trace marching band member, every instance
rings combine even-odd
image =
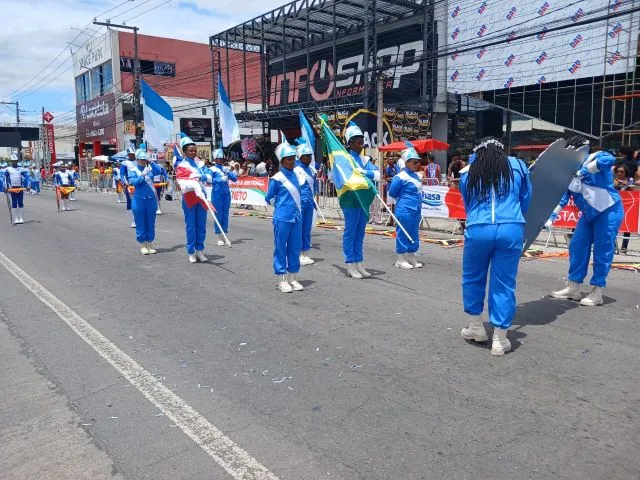
[[[156,185],[161,183],[168,184],[168,174],[165,168],[157,163],[157,157],[158,156],[154,155],[150,158],[150,162],[157,167],[155,171],[160,173],[154,174],[153,180],[154,184],[155,192],[157,196],[157,209],[155,213],[157,215],[161,215],[162,213],[160,206],[161,201],[163,192],[165,188],[165,185]]]
[[[343,212],[345,220],[343,239],[343,252],[349,276],[359,279],[372,276],[363,266],[363,245],[366,227],[368,220],[368,214],[361,208],[344,208]],[[374,182],[380,180],[380,173],[376,166],[370,161],[370,157],[361,155],[364,147],[364,134],[358,126],[351,122],[345,131],[344,137],[350,154],[356,163],[359,172]]]
[[[135,168],[136,164],[135,159],[136,151],[132,146],[127,149],[127,160],[125,160],[121,163],[119,176],[124,185],[124,191],[126,199],[126,209],[129,215],[131,222],[130,227],[135,228],[136,226],[134,216],[132,210],[131,195],[127,187],[128,170]]]
[[[524,163],[516,158],[507,156],[501,143],[496,139],[488,137],[475,147],[468,166],[460,171],[460,189],[467,214],[467,225],[464,244],[462,282],[464,311],[471,316],[468,328],[462,328],[461,335],[466,340],[480,342],[487,341],[487,336],[482,319],[487,278],[489,273],[488,312],[490,322],[494,327],[491,355],[501,356],[512,348],[506,335],[516,311],[516,277],[524,240],[524,216],[529,207],[531,196],[531,186],[528,169]]]
[[[24,189],[26,189],[29,183],[29,179],[28,172],[19,166],[17,154],[13,153],[10,158],[11,165],[5,169],[4,176],[4,184],[5,192],[10,195],[11,201],[12,216],[14,224],[24,224],[23,214],[24,200]],[[8,189],[20,189],[19,191],[11,192]]]
[[[190,263],[205,262],[208,260],[204,253],[206,234],[207,209],[201,204],[197,203],[190,207],[186,202],[184,194],[181,202],[184,214],[186,230],[186,246],[188,257]],[[196,158],[197,154],[197,148],[195,142],[185,135],[180,140],[180,144],[184,157],[178,158],[175,165],[176,177],[179,180],[194,180],[198,182],[211,182],[210,175],[203,170],[204,163]],[[186,186],[182,188],[183,194],[193,190],[193,187]]]
[[[302,183],[300,178],[294,171],[296,152],[288,143],[283,143],[276,147],[275,153],[281,165],[280,170],[271,178],[265,199],[268,204],[275,199],[275,208],[273,216],[274,245],[273,262],[274,272],[278,277],[279,281],[277,286],[280,291],[286,293],[303,290],[303,286],[298,282],[297,277],[300,267],[301,240],[302,236],[301,195]]]
[[[122,203],[125,201],[123,198],[125,187],[122,180],[121,173],[121,165],[118,160],[115,164],[113,171],[114,188],[115,188],[117,196],[117,203]]]
[[[614,188],[612,168],[616,159],[606,151],[598,151],[587,156],[581,168],[571,182],[568,190],[551,217],[554,218],[567,203],[571,194],[576,205],[582,213],[569,245],[569,267],[567,287],[551,294],[555,298],[579,300],[582,306],[595,306],[603,304],[602,289],[606,287],[606,281],[615,252],[615,242],[624,214],[622,203],[618,191]],[[589,295],[583,298],[579,289],[587,274],[592,247],[593,249],[593,275],[590,281],[592,289]],[[567,146],[576,148],[589,143],[580,137],[574,137],[567,142]]]
[[[224,161],[224,153],[222,149],[216,149],[213,153],[214,164],[210,168],[212,176],[212,189],[210,198],[216,211],[216,216],[225,234],[229,233],[228,232],[229,215],[231,202],[231,196],[228,181],[237,182],[237,175],[228,167],[223,165]],[[218,247],[226,245],[221,232],[217,224],[214,224],[216,234],[218,238],[217,243]]]
[[[37,165],[32,167],[30,173],[31,183],[31,194],[35,194],[40,195],[41,190],[40,185],[41,179],[41,175],[40,170]]]
[[[79,179],[79,174],[74,168],[73,162],[68,162],[67,165],[67,170],[71,176],[74,186],[76,183]],[[72,201],[76,201],[75,194],[76,190],[73,190],[69,195],[69,200]]]
[[[157,175],[161,175],[161,168],[153,162],[149,162],[148,155],[144,150],[138,149],[135,155],[137,161],[135,167],[127,170],[127,183],[135,188],[132,197],[132,209],[135,220],[136,228],[136,239],[141,246],[140,251],[142,255],[155,254],[156,252],[152,245],[155,238],[155,228],[157,204],[154,186],[154,179]]]
[[[5,173],[7,166],[7,164],[3,162],[4,163],[0,163],[0,192],[5,193]]]
[[[396,252],[399,256],[394,266],[405,269],[420,268],[424,265],[417,261],[417,253],[419,249],[419,228],[421,220],[422,196],[422,186],[421,179],[416,172],[420,169],[420,157],[414,148],[407,148],[402,152],[401,157],[405,164],[405,168],[392,179],[389,189],[389,195],[395,199],[395,214],[400,224],[407,230],[413,241],[408,238],[399,226],[396,226]]]
[[[63,162],[60,166],[60,170],[54,175],[54,184],[56,188],[61,187],[75,187],[74,176],[72,171],[67,170],[66,166]],[[61,190],[59,190],[62,207],[62,211],[70,211],[69,200],[70,193],[65,193]]]
[[[296,149],[297,160],[294,170],[303,181],[301,192],[302,237],[300,260],[300,265],[313,265],[315,261],[308,256],[311,248],[311,231],[313,227],[314,215],[315,212],[314,191],[316,175],[316,170],[311,164],[313,152],[310,146],[306,143],[301,143]]]

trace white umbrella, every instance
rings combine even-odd
[[[93,157],[93,159],[94,161],[105,162],[109,161],[109,157],[105,155],[100,155]]]

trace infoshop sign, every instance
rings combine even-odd
[[[364,57],[362,41],[356,40],[341,45],[336,50],[336,61],[333,65],[333,47],[329,46],[310,53],[309,69],[307,71],[307,58],[304,49],[296,56],[287,56],[285,69],[281,60],[269,64],[269,107],[308,101],[320,102],[335,97],[362,96],[368,75],[362,72],[366,67],[367,62]],[[419,96],[422,74],[421,58],[423,54],[422,26],[416,25],[400,30],[379,34],[377,40],[378,49],[377,64],[387,68],[383,72],[386,78],[384,85],[385,92],[384,96],[386,101],[401,100]]]

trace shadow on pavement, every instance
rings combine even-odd
[[[157,252],[160,253],[167,253],[176,251],[180,249],[182,249],[186,252],[185,244],[180,244],[167,248],[156,248]]]

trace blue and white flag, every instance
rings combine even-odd
[[[143,107],[143,113],[145,125],[145,131],[144,135],[147,142],[152,145],[158,150],[162,150],[164,144],[170,142],[172,138],[174,125],[173,120],[173,112],[169,104],[159,95],[143,80],[141,80],[141,86],[142,98],[144,102]]]
[[[239,128],[228,97],[220,76],[218,74],[218,101],[220,120],[220,127],[222,134],[222,146],[227,147],[232,143],[240,140]]]
[[[310,147],[313,152],[312,157],[312,164],[315,165],[315,133],[312,127],[309,123],[301,109],[299,112],[299,117],[301,132],[301,136]]]

